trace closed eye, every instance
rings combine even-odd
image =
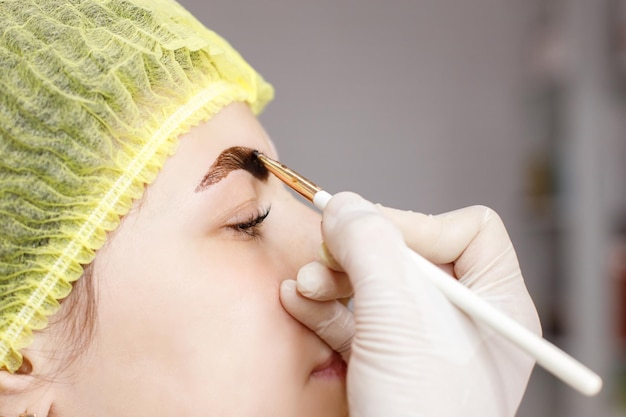
[[[261,237],[261,227],[264,221],[268,216],[272,207],[270,207],[263,209],[252,215],[249,219],[244,222],[237,223],[226,226],[238,233],[247,238],[257,238]]]

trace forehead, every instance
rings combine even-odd
[[[191,128],[188,132],[180,137],[176,152],[167,159],[153,182],[146,187],[143,197],[135,202],[131,211],[126,217],[134,217],[138,211],[143,212],[145,217],[146,212],[168,212],[175,215],[175,208],[184,205],[197,194],[195,190],[206,175],[212,165],[224,150],[236,146],[240,146],[258,150],[271,155],[275,154],[273,145],[267,134],[246,103],[232,103],[224,108],[211,119]]]
[[[191,192],[198,185],[209,169],[223,151],[232,147],[243,147],[254,149],[273,154],[273,146],[267,134],[257,119],[245,103],[233,103],[223,109],[211,119],[194,127],[187,133],[181,136],[176,153],[166,161],[163,168],[150,188],[165,188],[164,191],[174,191],[184,184],[191,184]]]

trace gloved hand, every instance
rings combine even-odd
[[[406,252],[405,244],[432,262],[439,265],[496,307],[536,333],[541,332],[537,313],[526,289],[512,244],[499,217],[489,208],[476,206],[436,216],[430,216],[376,206],[351,193],[340,193],[331,199],[323,215],[322,233],[332,258],[326,252],[321,261],[304,266],[299,272],[297,282],[285,281],[281,287],[281,301],[288,312],[314,331],[349,362],[347,382],[350,417],[450,416],[479,417],[512,417],[518,408],[534,363],[533,359],[483,325],[474,322],[455,307],[426,279],[419,276]],[[339,300],[353,295],[354,306],[352,312]]]

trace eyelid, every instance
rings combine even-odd
[[[241,228],[246,228],[253,227],[257,224],[261,223],[269,214],[271,209],[271,205],[270,207],[257,210],[257,213],[252,213],[246,220],[242,221],[238,221],[232,224],[232,226],[237,226]]]
[[[218,220],[218,224],[224,225],[233,224],[237,222],[241,222],[246,216],[244,215],[253,212],[257,212],[264,206],[259,203],[257,196],[250,198],[235,206],[226,211]]]
[[[248,238],[257,238],[261,237],[261,227],[263,223],[270,213],[271,206],[264,208],[259,208],[256,213],[251,213],[251,215],[247,217],[247,220],[243,221],[239,221],[232,224],[226,226],[243,237]]]
[[[226,213],[219,221],[220,229],[230,232],[241,238],[255,238],[261,236],[256,234],[269,214],[272,206],[259,202],[258,198],[252,198],[238,205]]]

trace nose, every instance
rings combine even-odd
[[[310,206],[291,196],[291,201],[286,206],[286,210],[282,212],[279,219],[277,219],[280,223],[280,229],[279,236],[282,237],[278,243],[279,247],[277,249],[286,273],[283,278],[295,278],[298,270],[304,265],[316,259],[318,251],[322,241],[320,225],[321,219],[321,215]]]

